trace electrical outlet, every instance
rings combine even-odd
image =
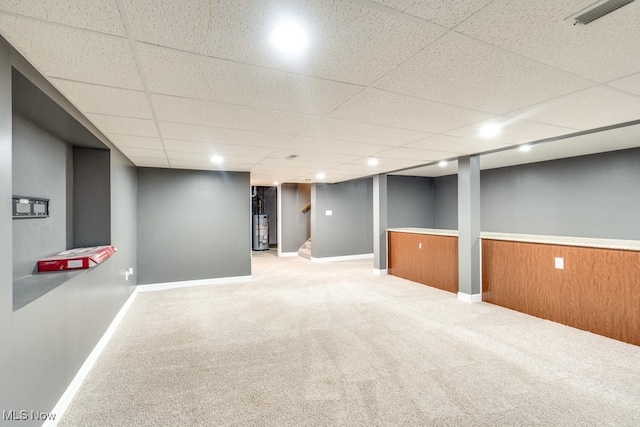
[[[125,271],[125,281],[128,281],[130,276],[133,275],[133,268],[131,267]]]
[[[555,268],[558,269],[564,269],[564,259],[560,257],[555,257]]]

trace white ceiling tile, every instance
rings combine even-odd
[[[154,120],[142,119],[95,114],[85,114],[104,134],[116,134],[151,137],[158,137],[157,129]]]
[[[391,147],[387,146],[350,142],[318,138],[304,137],[298,136],[284,146],[283,148],[294,151],[297,150],[311,151],[325,153],[366,156],[374,154]]]
[[[160,128],[163,138],[190,141],[243,145],[259,147],[280,147],[290,140],[295,136],[286,134],[248,131],[195,125],[190,125],[177,123],[159,122]]]
[[[367,89],[330,115],[333,117],[431,133],[440,133],[472,123],[491,118],[493,115],[486,113],[455,107],[408,96],[374,89]]]
[[[382,126],[368,123],[357,122],[326,117],[321,120],[302,133],[301,136],[313,137],[356,142],[389,146],[397,146],[429,136],[429,133]]]
[[[514,117],[504,117],[504,116],[481,122],[454,130],[446,133],[449,135],[463,138],[476,139],[511,145],[534,141],[574,133],[579,129],[575,128],[569,128],[540,123],[535,122]],[[480,128],[490,124],[498,125],[502,128],[499,133],[492,137],[483,137],[479,135]]]
[[[452,28],[465,20],[491,2],[493,0],[446,0],[424,1],[388,0],[372,0],[375,2],[407,14],[423,19],[448,28]]]
[[[224,162],[218,165],[211,162],[209,154],[177,151],[167,151],[167,156],[172,165],[177,161],[183,162],[190,161],[210,164],[213,167],[223,168],[231,164],[234,165],[240,164],[253,165],[260,161],[265,157],[261,156],[224,156]]]
[[[541,62],[599,82],[604,82],[640,71],[640,39],[638,31],[638,22],[640,22],[640,2],[634,2],[587,25],[574,25],[566,18],[593,4],[595,0],[569,0],[563,1],[551,0],[523,1],[497,0],[459,26],[456,30],[470,36]]]
[[[116,1],[92,0],[80,0],[33,1],[17,0],[5,0],[0,3],[0,10],[62,24],[100,32],[122,36],[127,36],[122,22]]]
[[[145,167],[169,167],[169,163],[166,158],[155,158],[139,157],[129,156],[129,158],[136,166]]]
[[[476,139],[463,138],[446,135],[436,135],[404,145],[403,148],[409,148],[465,154],[473,154],[506,147],[508,145],[496,142]]]
[[[640,95],[640,73],[637,73],[630,76],[625,77],[620,79],[609,82],[608,85],[609,86],[631,93],[636,95]]]
[[[322,0],[268,0],[257,2],[249,0],[229,1],[200,0],[187,2],[166,2],[159,8],[155,0],[127,0],[126,5],[136,38],[149,43],[231,60],[345,82],[368,85],[444,33],[445,29],[409,20],[347,0],[326,1]],[[284,21],[294,19],[307,29],[310,41],[308,51],[296,59],[279,55],[269,44],[269,33]]]
[[[306,114],[323,115],[327,114],[363,89],[363,87],[255,66],[154,46],[142,44],[139,49],[151,92],[215,101],[224,103]]]
[[[239,163],[239,164],[226,163],[223,165],[216,165],[205,160],[201,161],[193,160],[171,160],[171,167],[178,169],[185,169],[208,170],[220,171],[239,172],[248,172],[252,165],[250,164]]]
[[[361,155],[350,155],[327,152],[307,151],[285,147],[277,150],[270,154],[270,159],[282,159],[287,164],[294,164],[304,162],[319,162],[344,163],[353,161],[361,157]],[[294,158],[287,159],[291,156],[297,156]]]
[[[205,101],[161,95],[152,95],[157,115],[159,121],[175,122],[179,123],[218,127],[231,128],[242,130],[291,134],[298,134],[320,118],[313,116],[259,109],[251,107],[228,105]]]
[[[293,171],[308,172],[310,168],[314,173],[322,169],[339,165],[341,162],[330,161],[301,156],[299,159],[288,160],[279,158],[267,158],[262,160],[256,167],[260,170],[259,166],[276,167],[283,168],[283,170],[289,170]]]
[[[432,161],[450,158],[455,158],[460,155],[457,153],[449,152],[433,151],[414,149],[403,148],[393,148],[375,155],[376,157],[383,158],[392,158],[415,161],[416,163],[420,161]]]
[[[160,159],[165,159],[167,158],[164,150],[146,149],[142,148],[120,147],[121,151],[128,157],[139,158],[137,157]]]
[[[381,89],[420,97],[466,108],[500,114],[534,104],[596,85],[593,82],[574,76],[537,62],[492,47],[469,38],[454,33],[443,38],[425,49],[379,81],[374,86]]]
[[[436,177],[449,175],[456,174],[458,169],[458,161],[449,161],[445,166],[441,166],[438,164],[434,164],[427,166],[421,166],[423,167],[409,169],[393,173],[393,175],[415,176]]]
[[[499,152],[481,156],[480,161],[481,170],[550,160],[599,153],[605,151],[613,151],[637,147],[640,140],[640,125],[633,125],[599,132],[595,132],[584,135],[533,145],[531,150],[527,152],[522,152],[516,149]]]
[[[534,121],[584,130],[636,120],[640,117],[640,97],[625,94],[615,89],[599,86],[569,95],[528,108],[510,113],[510,115]]]
[[[122,135],[114,134],[105,134],[114,144],[120,148],[126,147],[135,148],[140,148],[156,150],[163,150],[162,141],[158,138],[153,138],[141,136]]]
[[[90,84],[58,79],[51,79],[52,83],[80,110],[85,114],[93,113],[151,119],[153,116],[145,93],[144,92]]]
[[[274,152],[275,148],[265,147],[257,147],[241,145],[227,144],[204,143],[198,142],[164,139],[165,146],[168,151],[181,152],[200,153],[209,155],[232,156],[249,156],[263,158]]]
[[[143,88],[128,40],[113,36],[87,32],[82,30],[48,24],[23,18],[0,15],[0,26],[5,37],[37,68],[47,76],[136,90],[142,90]]]

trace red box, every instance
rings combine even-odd
[[[61,271],[68,270],[87,269],[99,264],[109,258],[118,249],[110,245],[108,246],[103,246],[80,248],[71,249],[50,257],[38,261],[38,271],[42,272]]]

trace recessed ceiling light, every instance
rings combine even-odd
[[[529,145],[523,145],[519,147],[519,150],[523,152],[527,152],[531,150],[532,147]]]
[[[500,125],[494,124],[488,124],[479,129],[479,135],[483,137],[492,137],[500,133],[501,129]]]
[[[215,164],[220,164],[224,161],[222,157],[217,155],[215,155],[210,158],[211,162]]]
[[[278,184],[278,181],[274,181],[273,184],[275,186],[279,185]]]
[[[441,161],[437,164],[441,167],[446,167],[448,163],[448,162],[443,160]]]
[[[379,164],[379,160],[376,158],[370,158],[367,160],[367,164],[371,166],[374,166]]]
[[[272,30],[269,36],[272,45],[281,52],[289,54],[296,54],[301,52],[306,49],[309,43],[308,37],[305,31],[296,23],[287,22]]]
[[[316,178],[321,179],[327,178],[326,177],[326,175],[324,173],[320,172],[316,174]]]

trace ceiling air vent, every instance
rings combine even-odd
[[[575,25],[579,24],[586,25],[618,9],[633,2],[635,0],[605,0],[603,1],[599,1],[585,9],[582,10],[568,18]]]
[[[300,156],[293,154],[285,158],[287,160],[295,159],[296,158]]]

